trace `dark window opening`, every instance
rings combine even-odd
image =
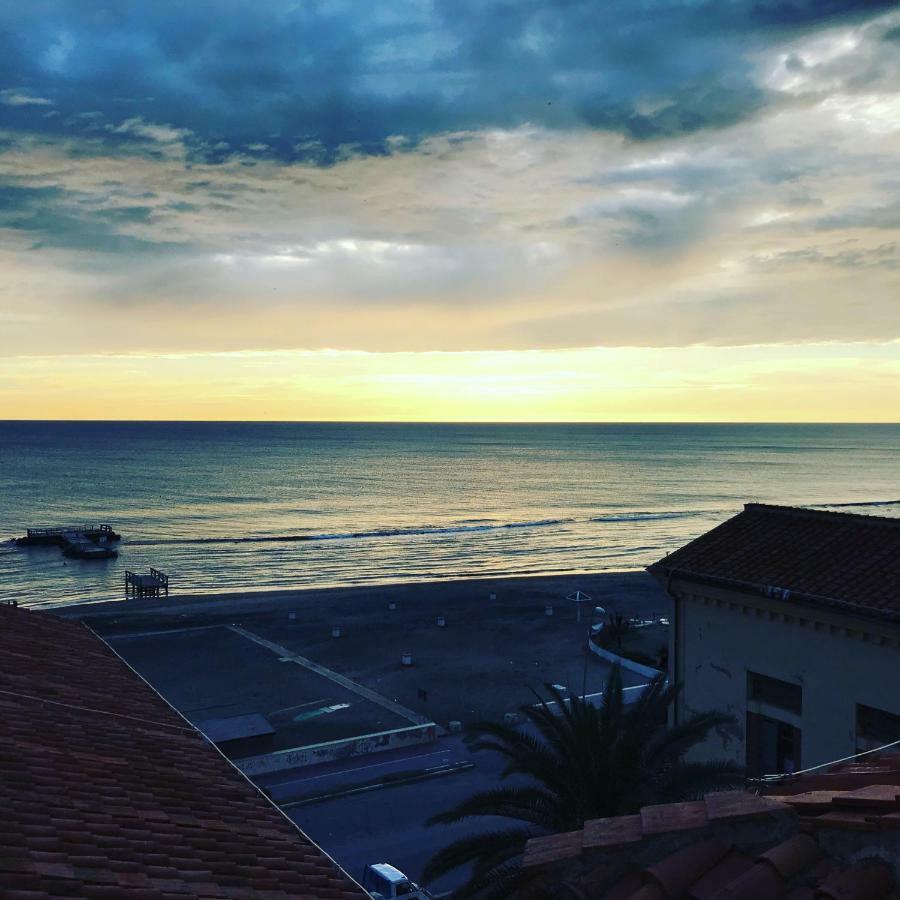
[[[857,703],[856,723],[857,741],[857,751],[873,749],[889,744],[900,741],[900,716],[883,710]]]
[[[801,765],[801,731],[796,727],[769,717],[748,712],[747,717],[747,767],[749,775],[758,776],[791,773],[799,770]]]
[[[802,687],[768,676],[748,671],[748,699],[760,702],[798,714],[802,713]]]

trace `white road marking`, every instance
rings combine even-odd
[[[268,716],[273,716],[310,706],[327,702],[327,698],[321,698],[321,699],[271,711],[266,714]]]
[[[390,711],[414,725],[434,726],[433,722],[396,702],[392,702],[382,695],[363,686],[342,675],[298,654],[291,652],[286,648],[264,638],[237,625],[227,626],[229,630],[269,650],[277,655],[280,661],[294,663],[320,675],[348,690]]]
[[[448,755],[453,752],[449,750],[442,750],[433,752],[426,754],[421,754],[396,760],[387,761],[349,769],[343,769],[337,772],[326,773],[299,779],[274,783],[271,787],[298,784],[333,776],[349,774],[395,764],[422,759],[433,756]]]
[[[121,641],[125,640],[159,636],[165,636],[193,632],[198,632],[229,627],[218,623],[217,625],[197,626],[132,633],[124,633],[103,635],[103,639],[109,641]]]

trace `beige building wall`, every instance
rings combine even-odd
[[[711,710],[726,711],[736,718],[735,728],[721,731],[696,754],[697,759],[728,758],[743,766],[746,762],[746,723],[748,710],[778,719],[801,729],[801,766],[805,768],[852,755],[857,751],[857,703],[900,715],[900,627],[788,602],[674,579],[668,588],[675,598],[670,643],[670,676],[683,684],[676,715],[679,720],[692,712]],[[802,713],[798,715],[748,699],[748,670],[802,686]]]

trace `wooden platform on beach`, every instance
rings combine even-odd
[[[66,557],[81,559],[105,559],[117,557],[118,551],[112,545],[120,540],[120,536],[107,524],[67,527],[29,528],[25,537],[16,539],[17,546],[59,546]]]
[[[169,578],[167,574],[151,567],[148,574],[134,573],[126,569],[125,576],[125,585],[126,597],[142,598],[151,597],[168,596],[169,590]]]

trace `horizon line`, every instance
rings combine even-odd
[[[553,419],[527,420],[486,420],[448,419],[444,420],[408,419],[177,419],[152,418],[148,419],[54,418],[0,418],[0,423],[32,424],[38,423],[81,424],[310,424],[331,425],[571,425],[814,425],[879,425],[900,426],[900,420],[692,420],[649,419],[645,420],[557,420]]]

